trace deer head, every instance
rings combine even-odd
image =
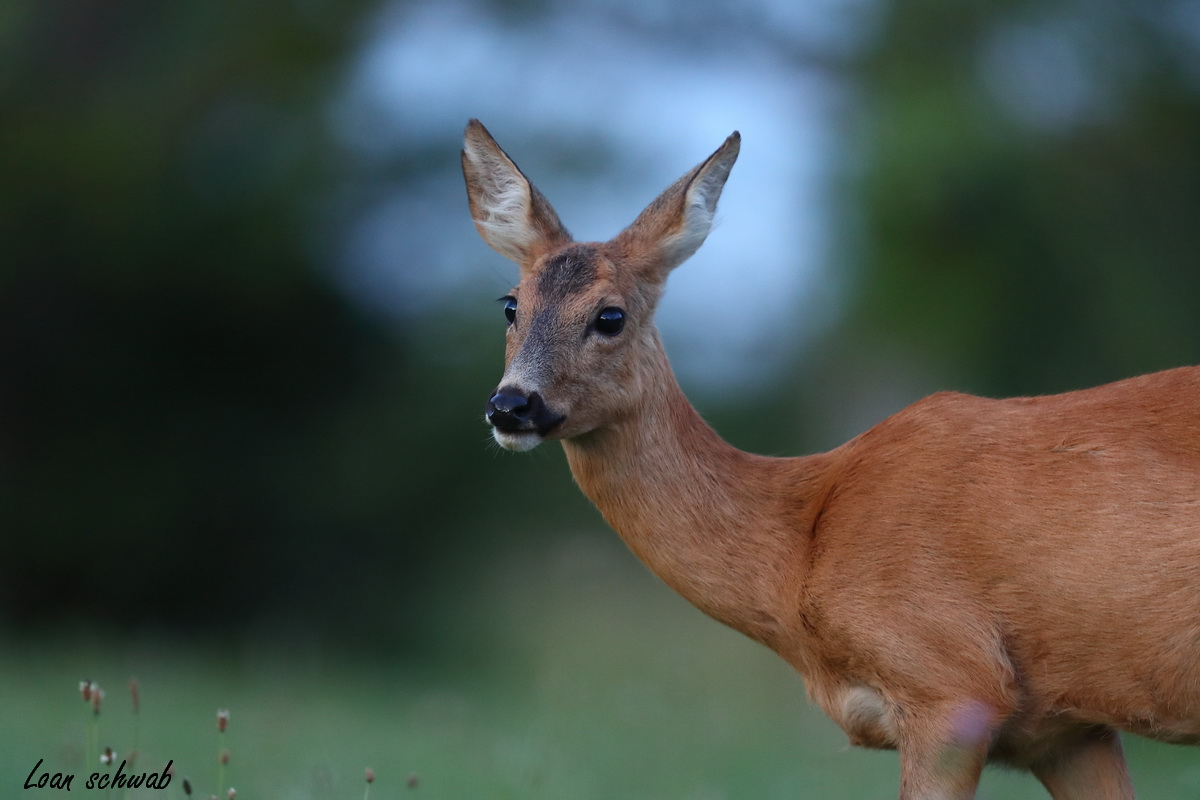
[[[518,264],[521,281],[502,299],[508,324],[505,373],[488,401],[486,415],[496,441],[508,450],[528,450],[545,440],[582,437],[635,411],[646,393],[653,389],[657,372],[668,367],[652,317],[668,273],[698,250],[710,231],[719,196],[739,151],[740,135],[735,131],[717,151],[665,190],[626,229],[607,242],[575,243],[551,206],[476,119],[466,129],[462,159],[471,213],[480,235],[494,250]]]

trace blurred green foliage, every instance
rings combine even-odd
[[[859,337],[893,338],[935,365],[940,378],[955,376],[958,387],[996,395],[1061,391],[1200,360],[1200,316],[1194,312],[1200,289],[1200,121],[1200,5],[1156,0],[1140,3],[1013,2],[993,4],[950,4],[918,0],[889,3],[881,36],[856,71],[863,101],[861,185],[863,266],[847,323]]]
[[[477,323],[451,318],[424,329],[475,371],[448,360],[436,375],[407,332],[368,318],[348,304],[329,279],[328,257],[344,224],[334,195],[346,160],[329,132],[328,106],[369,3],[206,4],[76,2],[6,4],[0,23],[5,46],[0,137],[0,557],[0,617],[21,628],[66,618],[123,626],[300,626],[374,642],[419,634],[427,624],[421,592],[474,552],[456,533],[481,517],[481,506],[455,500],[466,493],[484,503],[502,493],[484,478],[491,461],[478,417],[486,389],[481,364],[495,370],[500,339],[478,336]],[[441,142],[437,158],[455,159],[457,142]]]

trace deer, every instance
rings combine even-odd
[[[487,245],[518,266],[520,283],[501,299],[507,322],[504,373],[486,403],[485,420],[500,448],[523,452],[551,439],[561,443],[573,479],[630,549],[655,575],[704,613],[773,650],[802,676],[808,697],[843,730],[855,747],[898,750],[901,800],[956,800],[973,797],[986,764],[1031,771],[1054,800],[1115,800],[1135,797],[1119,732],[1177,744],[1200,745],[1200,367],[1181,367],[1064,394],[998,399],[942,391],[915,402],[830,452],[791,457],[750,455],[725,442],[689,403],[672,370],[653,319],[668,276],[704,243],[741,144],[738,132],[650,203],[628,226],[607,242],[575,242],[547,201],[477,119],[469,121],[461,157],[472,221]]]

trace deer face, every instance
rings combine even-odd
[[[543,440],[579,436],[629,412],[643,391],[637,368],[645,350],[658,344],[652,321],[653,300],[621,278],[622,270],[610,247],[594,244],[573,244],[541,257],[503,301],[507,327],[505,374],[487,404],[486,416],[497,442],[509,449],[525,451]]]
[[[618,236],[606,243],[574,243],[550,205],[476,120],[467,128],[462,159],[471,209],[477,229],[493,248],[521,266],[521,282],[502,299],[507,325],[506,369],[487,403],[486,418],[498,443],[509,450],[528,450],[545,440],[578,437],[618,420],[636,408],[650,381],[648,365],[665,358],[651,317],[668,272],[694,252],[708,234],[720,191],[737,156],[739,138],[734,133],[717,152],[670,187]]]

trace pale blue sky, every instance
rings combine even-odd
[[[463,0],[439,0],[387,6],[365,33],[365,45],[333,115],[338,132],[355,151],[382,164],[411,143],[445,142],[445,169],[421,177],[379,200],[353,230],[340,262],[342,285],[369,306],[404,317],[455,305],[487,303],[514,282],[517,270],[484,246],[470,224],[457,162],[458,141],[467,118],[478,117],[551,201],[577,240],[606,239],[626,225],[658,192],[709,154],[736,128],[743,136],[742,154],[721,200],[717,226],[700,252],[674,275],[657,318],[672,357],[685,380],[731,391],[770,372],[813,328],[828,320],[836,285],[829,275],[837,172],[848,158],[838,132],[850,101],[834,70],[797,61],[795,53],[834,57],[851,43],[847,22],[862,0],[825,0],[800,9],[782,0],[757,0],[738,7],[746,26],[702,19],[708,35],[673,37],[669,26],[679,4],[598,0],[571,4],[544,16],[516,21],[497,18],[486,4]],[[571,170],[559,168],[564,151],[574,158]]]

